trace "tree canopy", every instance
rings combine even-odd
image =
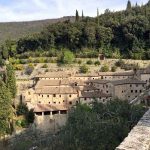
[[[83,17],[80,19],[78,11],[76,9],[75,23],[69,20],[49,25],[44,28],[42,32],[19,39],[16,44],[16,50],[15,52],[13,42],[7,42],[7,46],[5,48],[1,48],[0,52],[5,59],[8,55],[15,56],[15,53],[21,54],[26,52],[33,51],[31,52],[39,51],[43,52],[44,51],[51,51],[51,54],[55,55],[52,50],[56,49],[59,53],[62,49],[66,48],[73,52],[76,56],[81,57],[85,52],[85,48],[92,52],[92,56],[96,56],[98,52],[102,52],[108,57],[116,57],[117,53],[117,57],[138,59],[149,59],[150,57],[150,12],[150,7],[149,2],[145,5],[139,6],[137,5],[133,6],[130,1],[128,1],[126,10],[115,12],[111,12],[108,8],[104,14],[100,15],[97,9],[97,17],[94,18],[90,17]]]
[[[66,150],[85,150],[83,149],[90,150],[114,150],[123,140],[128,134],[130,131],[136,124],[142,116],[146,110],[145,108],[139,105],[133,106],[132,106],[126,102],[120,101],[116,101],[108,102],[107,104],[97,103],[96,101],[94,102],[92,107],[86,106],[88,105],[83,105],[79,104],[76,108],[69,113],[69,117],[66,125],[60,132],[52,141],[51,149],[61,149],[62,147]]]

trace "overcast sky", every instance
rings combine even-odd
[[[103,13],[105,9],[109,8],[111,10],[121,10],[126,8],[127,0],[0,0],[0,22],[19,21],[24,21],[37,20],[53,18],[57,18],[65,16],[70,16],[75,14],[75,10],[78,9],[80,14],[81,14],[82,9],[84,11],[84,15],[87,16],[96,16],[96,11],[98,7],[101,14],[102,13]],[[134,6],[136,2],[141,5],[142,3],[144,4],[148,2],[148,0],[131,0],[131,1]]]

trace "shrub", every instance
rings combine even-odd
[[[115,66],[114,65],[111,69],[112,72],[116,72],[117,67]]]
[[[109,66],[105,65],[101,68],[102,73],[103,72],[108,72],[109,70]]]
[[[77,64],[78,63],[80,66],[82,64],[82,60],[78,60]]]
[[[60,54],[58,58],[58,63],[69,64],[70,64],[74,61],[74,57],[75,58],[73,53],[71,51],[67,50],[66,50]]]
[[[15,70],[23,70],[24,68],[22,64],[17,64],[13,65],[13,66]]]
[[[20,59],[20,64],[27,64],[27,60],[23,59]]]
[[[17,112],[16,112],[18,116],[27,114],[28,110],[27,106],[25,104],[21,103],[20,103],[17,108]]]
[[[45,64],[41,67],[44,68],[48,68],[48,66],[49,65]]]
[[[26,76],[27,75],[31,75],[32,71],[33,73],[34,68],[33,64],[29,64],[26,68],[25,71]]]
[[[32,108],[26,115],[26,119],[28,122],[29,123],[33,123],[35,118],[35,116]]]
[[[80,73],[87,73],[89,69],[86,65],[82,65],[80,68]]]
[[[35,58],[33,62],[35,63],[39,63],[40,62],[38,58],[36,60]]]
[[[125,62],[121,59],[114,64],[118,67],[123,67],[125,64]]]
[[[86,64],[91,65],[93,64],[92,60],[88,60],[86,63]]]
[[[99,66],[100,65],[100,61],[96,61],[94,62],[95,66]]]

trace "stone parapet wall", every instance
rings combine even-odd
[[[141,119],[138,123],[131,131],[125,139],[116,149],[117,150],[150,150],[150,108]]]

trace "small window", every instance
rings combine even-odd
[[[85,102],[87,99],[88,98],[84,98]]]
[[[124,92],[123,90],[122,93]]]
[[[65,102],[65,100],[62,101]]]
[[[46,96],[49,97],[49,95]]]
[[[107,91],[106,91],[107,93],[109,92]]]
[[[137,93],[137,90],[135,90],[135,93]]]
[[[56,102],[52,102],[55,104],[56,104]]]
[[[49,103],[50,105],[50,102]]]
[[[72,102],[69,102],[70,105],[72,105]]]
[[[41,101],[38,102],[41,103]]]
[[[133,93],[133,90],[131,90],[131,93]]]
[[[42,96],[43,98],[43,95]]]
[[[69,95],[69,97],[72,97],[72,95]]]
[[[40,97],[40,94],[39,95]]]
[[[142,93],[142,90],[140,90],[140,93]]]
[[[53,97],[56,97],[56,94],[53,94]]]
[[[132,87],[131,83],[130,86],[131,87]]]
[[[61,95],[58,96],[61,97]]]

